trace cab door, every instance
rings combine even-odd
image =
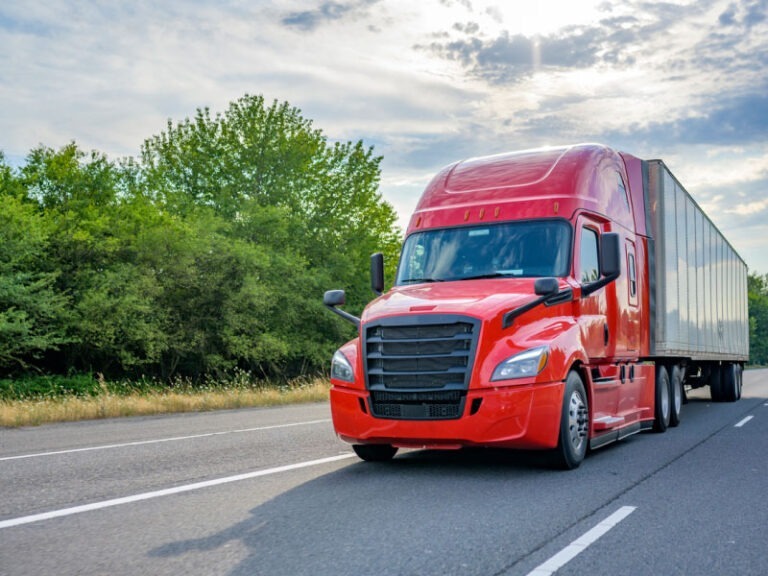
[[[611,284],[579,300],[578,305],[578,319],[581,330],[582,341],[591,365],[599,363],[612,355],[609,321],[609,299],[608,294]],[[587,285],[600,279],[599,258],[600,236],[603,230],[603,224],[585,216],[580,216],[577,221],[577,234],[575,252],[577,256],[575,264],[576,279],[582,286]]]
[[[579,324],[582,343],[587,355],[592,384],[592,422],[611,421],[617,412],[620,379],[612,377],[613,370],[610,364],[615,353],[615,335],[612,335],[611,327],[616,325],[616,317],[615,288],[612,283],[577,301],[577,320]],[[605,230],[606,224],[583,214],[577,219],[575,251],[575,278],[582,286],[587,285],[600,279],[599,256],[600,236]]]

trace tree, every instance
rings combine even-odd
[[[768,364],[768,275],[761,276],[753,272],[748,275],[748,294],[750,353],[750,363],[763,365]]]
[[[198,110],[194,119],[168,125],[166,131],[145,141],[142,152],[143,185],[163,209],[188,221],[227,222],[217,229],[241,259],[238,265],[248,273],[227,276],[231,288],[217,300],[224,317],[209,315],[204,329],[224,336],[217,353],[220,358],[240,357],[264,373],[295,372],[305,368],[317,369],[327,363],[327,357],[343,334],[352,335],[321,307],[322,291],[339,286],[348,290],[350,307],[359,310],[370,297],[367,274],[369,254],[383,250],[394,264],[399,242],[394,209],[382,200],[378,190],[381,159],[360,142],[328,144],[326,137],[287,103],[266,104],[262,96],[246,96],[231,104],[225,113],[212,116],[208,109]],[[208,266],[205,273],[221,281]],[[252,315],[246,311],[248,305],[257,308]]]
[[[323,309],[322,293],[329,288],[346,288],[351,311],[359,311],[370,297],[367,260],[372,252],[384,251],[393,267],[399,243],[394,211],[378,194],[381,158],[361,142],[332,143],[297,110],[285,103],[266,104],[261,96],[245,96],[214,117],[206,108],[145,141],[139,158],[114,162],[98,152],[84,153],[74,142],[56,150],[41,145],[31,151],[24,166],[15,173],[0,160],[0,225],[0,369],[12,366],[59,371],[87,371],[118,375],[155,374],[167,379],[177,375],[194,378],[220,374],[239,366],[266,376],[289,376],[325,369],[334,347],[354,330]]]
[[[67,299],[55,290],[56,272],[46,270],[45,255],[49,239],[48,225],[43,216],[36,211],[33,204],[24,202],[19,183],[0,155],[0,370],[9,371],[29,368],[34,360],[49,350],[56,349],[68,341],[64,326],[67,315]]]
[[[35,202],[44,213],[49,224],[49,237],[44,260],[48,269],[56,274],[54,289],[71,304],[63,317],[67,341],[58,360],[49,364],[49,368],[87,370],[109,373],[118,373],[150,367],[159,360],[164,346],[163,315],[156,310],[157,286],[151,273],[144,268],[137,249],[137,238],[142,230],[156,222],[157,210],[144,199],[127,196],[122,182],[128,172],[95,151],[88,155],[71,142],[57,151],[43,146],[32,150],[20,172],[20,179],[27,191],[27,197]]]

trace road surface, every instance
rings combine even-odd
[[[333,435],[328,404],[100,421],[0,430],[0,574],[5,575],[350,575],[520,575],[768,574],[768,370],[745,372],[743,400],[730,404],[712,404],[707,389],[694,392],[684,408],[682,424],[662,434],[641,434],[590,454],[577,471],[551,471],[537,454],[480,450],[449,452],[406,451],[387,464],[362,463]]]

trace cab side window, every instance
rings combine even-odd
[[[599,270],[598,249],[598,236],[595,230],[588,228],[582,228],[580,246],[580,281],[584,284],[590,283],[598,280],[600,276]]]

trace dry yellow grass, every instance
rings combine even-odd
[[[282,388],[240,388],[228,390],[210,390],[199,392],[175,392],[149,393],[124,396],[107,393],[91,398],[72,398],[26,401],[0,401],[0,426],[9,427],[32,426],[48,423],[132,416],[256,407],[262,407],[296,403],[322,401],[328,399],[329,383],[321,378],[313,381]]]

